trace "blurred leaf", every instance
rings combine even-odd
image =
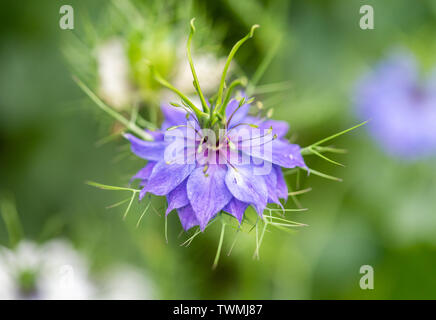
[[[15,247],[23,237],[23,233],[19,217],[13,199],[11,195],[7,195],[0,198],[0,208],[1,214],[6,226],[8,232],[10,245],[11,247]]]

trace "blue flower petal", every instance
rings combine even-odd
[[[269,202],[273,202],[277,204],[281,204],[278,197],[277,190],[277,176],[276,172],[274,168],[273,167],[269,174],[263,176],[268,192],[268,200]]]
[[[288,188],[282,172],[282,170],[279,166],[275,165],[273,165],[273,167],[276,172],[277,181],[276,190],[278,197],[284,199],[285,201],[286,202],[288,198]]]
[[[269,130],[272,126],[272,133],[273,135],[277,135],[278,138],[281,138],[285,136],[289,129],[289,125],[288,123],[284,121],[270,120],[266,120],[259,125],[259,128],[262,129]]]
[[[150,177],[148,183],[144,186],[145,192],[149,192],[156,195],[166,195],[175,188],[186,179],[189,175],[195,168],[195,164],[166,164],[165,161],[161,160],[155,166]]]
[[[163,141],[145,141],[138,138],[130,134],[124,134],[125,138],[129,140],[131,144],[131,149],[133,153],[140,157],[144,159],[155,161],[160,161],[163,157],[165,148],[167,145],[167,143]]]
[[[187,231],[191,228],[197,225],[199,225],[199,223],[196,217],[195,213],[190,205],[188,205],[184,207],[177,210],[180,221],[184,230]]]
[[[242,146],[242,151],[247,154],[255,158],[263,160],[287,168],[302,167],[306,167],[304,160],[301,154],[299,145],[291,144],[284,140],[275,139],[259,146],[248,145],[248,147]]]
[[[239,166],[229,167],[225,179],[226,185],[235,198],[241,201],[252,204],[255,208],[259,215],[262,215],[267,203],[268,197],[268,191],[263,176],[253,174],[253,168],[247,165],[245,166]]]
[[[227,212],[232,215],[241,223],[243,218],[244,213],[249,204],[238,200],[239,199],[233,198],[232,199],[223,209],[223,211]]]
[[[178,209],[183,207],[189,204],[189,200],[187,196],[187,179],[186,179],[181,183],[174,189],[168,194],[167,199],[168,203],[168,207],[166,211],[166,215],[174,209]]]
[[[187,184],[187,189],[188,197],[196,215],[198,221],[199,221],[202,232],[209,222],[230,200],[232,196],[225,184],[225,178],[227,170],[227,166],[214,165],[210,165],[205,174],[204,167],[199,167],[194,170],[189,177]]]
[[[133,176],[130,182],[137,179],[144,180],[145,180],[149,178],[156,163],[155,161],[149,161],[146,166],[141,169],[137,172],[135,176]]]
[[[164,124],[162,127],[163,130],[165,130],[169,127],[179,125],[186,123],[186,111],[183,109],[176,107],[173,106],[169,104],[162,104],[161,106],[161,110],[163,114],[165,119]]]

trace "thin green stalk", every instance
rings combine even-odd
[[[107,143],[108,143],[114,140],[120,136],[120,135],[124,134],[124,128],[123,130],[113,133],[99,140],[95,143],[96,147],[100,147]]]
[[[357,128],[366,124],[369,121],[365,121],[357,125],[342,131],[338,133],[332,135],[317,142],[309,146],[304,148],[303,151],[306,149],[317,146],[333,139],[344,134]]]
[[[308,172],[316,175],[327,179],[336,181],[341,182],[342,182],[342,179],[329,175],[323,173],[315,170],[314,169],[310,169],[302,168],[304,170],[308,171]]]
[[[311,151],[314,150],[320,153],[330,153],[343,154],[347,153],[347,150],[333,147],[315,146],[311,146],[313,147],[307,147],[301,150],[301,154],[304,155],[308,155],[315,154]]]
[[[121,123],[127,128],[134,133],[145,140],[153,140],[153,137],[134,123],[133,123],[111,108],[107,105],[95,94],[79,79],[73,75],[73,79],[82,90],[95,102],[97,106],[115,119]]]
[[[268,53],[262,61],[261,63],[252,77],[247,89],[247,95],[249,96],[253,93],[255,88],[257,84],[260,80],[275,56],[279,47],[281,40],[279,37],[270,49]]]
[[[139,115],[138,115],[136,121],[139,125],[149,129],[152,130],[153,130],[157,129],[156,125],[153,123],[145,119]]]
[[[106,205],[106,209],[111,209],[119,206],[130,200],[130,198],[127,198],[123,200],[111,205],[107,206]]]
[[[309,187],[309,188],[304,189],[292,192],[292,191],[287,194],[291,196],[293,195],[295,196],[296,195],[300,195],[311,191],[313,189]]]
[[[189,246],[192,241],[193,241],[195,237],[201,233],[201,231],[199,228],[193,235],[184,242],[179,246]]]
[[[313,153],[319,157],[333,164],[340,166],[345,167],[344,165],[329,158],[320,153],[313,148],[309,148],[312,152]]]
[[[165,215],[165,238],[167,245],[168,243],[168,226],[167,219],[167,215]]]
[[[126,187],[122,187],[107,185],[91,181],[86,181],[85,183],[91,186],[96,187],[103,190],[125,191],[128,191],[136,193],[142,191],[139,189],[130,188]]]
[[[238,237],[240,233],[240,229],[239,228],[236,232],[234,240],[232,243],[232,244],[227,255],[230,256],[237,241]]]
[[[150,66],[152,72],[156,81],[165,87],[177,94],[182,100],[184,102],[188,105],[190,109],[194,112],[198,119],[200,121],[205,118],[209,117],[209,115],[203,112],[194,105],[181,91],[176,88],[163,78],[160,75],[153,66]]]
[[[244,76],[244,78],[237,79],[233,81],[232,81],[227,90],[226,93],[225,97],[218,113],[222,113],[222,109],[225,108],[230,100],[231,99],[234,88],[238,86],[244,86],[247,84],[247,80]]]
[[[259,243],[258,228],[258,223],[256,223],[255,227],[255,231],[256,247],[255,251],[253,255],[253,260],[256,256],[257,251],[258,253],[259,247]]]
[[[221,251],[224,238],[225,228],[226,224],[224,222],[222,225],[220,237],[218,246],[216,254],[212,268],[212,269],[216,269],[216,268],[218,264]]]
[[[260,259],[260,255],[259,251],[263,241],[264,235],[266,231],[267,225],[271,222],[268,222],[264,221],[264,225],[262,230],[260,238],[257,245],[255,253],[255,257],[259,260]],[[257,232],[256,233],[256,238],[257,236]],[[255,230],[257,231],[257,229]]]
[[[194,86],[200,98],[203,108],[203,110],[207,113],[209,113],[209,108],[206,102],[203,94],[201,90],[199,82],[194,66],[191,54],[191,44],[192,38],[195,32],[195,28],[194,24],[195,18],[192,18],[190,22],[190,33],[188,38],[187,49],[187,54],[191,70],[194,80]]]
[[[283,91],[286,91],[292,88],[292,83],[289,81],[283,81],[285,82],[271,83],[257,86],[255,87],[257,88],[253,89],[252,94],[265,94]]]
[[[230,123],[234,115],[246,102],[245,103],[245,98],[242,98],[239,102],[238,106],[233,112],[227,120],[227,124]]]
[[[217,108],[220,109],[225,82],[226,76],[231,62],[234,56],[238,50],[239,48],[244,42],[253,37],[253,36],[255,29],[259,27],[257,24],[252,26],[249,33],[243,38],[236,43],[231,50],[228,57],[225,65],[224,68],[218,92],[216,104]]]
[[[139,226],[141,221],[151,204],[151,202],[149,202],[144,210],[141,215],[137,222],[136,227],[137,229]]]
[[[129,211],[131,207],[136,194],[136,192],[134,192],[133,191],[132,196],[129,203],[123,216],[123,220],[125,220]]]
[[[334,153],[343,154],[347,153],[347,150],[345,149],[336,148],[332,147],[317,146],[313,148],[319,152],[327,152]]]

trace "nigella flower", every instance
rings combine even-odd
[[[179,95],[183,104],[162,105],[162,109],[165,119],[160,131],[148,132],[154,137],[154,141],[145,141],[131,134],[124,135],[130,142],[133,153],[148,161],[147,165],[135,175],[133,179],[140,179],[142,188],[140,200],[148,193],[160,196],[166,196],[168,203],[167,214],[173,210],[177,210],[182,226],[186,230],[198,225],[202,231],[214,217],[222,211],[229,213],[241,222],[248,206],[253,206],[260,217],[269,202],[281,205],[280,199],[287,199],[288,192],[281,168],[306,167],[298,145],[289,143],[284,137],[288,130],[287,123],[249,115],[251,99],[243,96],[231,98],[233,89],[238,82],[230,84],[224,97],[224,82],[232,57],[241,44],[253,35],[254,26],[249,34],[235,45],[226,63],[216,98],[207,102],[202,93],[190,54],[190,41],[195,29],[191,22],[191,32],[188,42],[188,56],[194,80],[194,86],[201,101],[196,105],[182,93],[156,74],[156,80]]]
[[[246,221],[256,229],[256,244],[255,257],[259,258],[259,248],[268,226],[283,228],[301,227],[305,224],[284,219],[278,212],[301,211],[306,208],[284,209],[282,203],[290,195],[299,207],[295,196],[308,192],[310,188],[288,192],[282,168],[293,169],[288,173],[296,172],[300,169],[330,180],[341,181],[341,179],[307,167],[302,155],[315,155],[335,165],[343,165],[328,157],[328,153],[344,153],[345,150],[323,145],[339,136],[364,125],[366,121],[316,142],[304,148],[285,140],[289,128],[286,122],[271,120],[267,111],[265,116],[260,103],[255,113],[250,113],[254,99],[250,97],[262,70],[244,92],[234,93],[237,86],[244,86],[248,83],[244,77],[226,84],[226,76],[234,56],[241,45],[252,36],[257,25],[253,26],[249,33],[234,45],[225,63],[216,94],[203,94],[191,55],[191,42],[195,29],[191,19],[191,30],[187,45],[187,54],[196,95],[190,98],[163,78],[150,61],[144,61],[149,67],[154,79],[179,97],[179,103],[162,103],[161,108],[164,120],[159,130],[144,130],[136,123],[137,117],[126,118],[105,104],[80,79],[74,79],[84,92],[104,111],[125,126],[130,133],[123,136],[130,141],[132,153],[148,162],[131,180],[139,180],[140,189],[128,187],[117,187],[89,181],[89,185],[108,190],[128,191],[132,193],[123,217],[126,217],[136,196],[141,200],[148,194],[167,197],[166,215],[176,210],[184,230],[188,230],[195,226],[200,228],[184,244],[189,245],[193,238],[206,228],[215,219],[222,218],[221,233],[213,267],[217,266],[222,247],[227,219],[223,213],[234,216],[241,225],[250,205],[261,218],[253,224],[247,216]],[[137,222],[137,227],[150,205],[150,201]],[[266,207],[270,203],[278,205],[281,209]],[[258,234],[258,221],[264,226]],[[119,206],[123,201],[111,206]],[[265,208],[268,214],[263,215]]]
[[[166,118],[161,131],[153,133],[155,141],[144,141],[130,134],[124,135],[131,143],[132,152],[149,162],[133,178],[140,179],[142,188],[140,199],[147,193],[167,197],[168,205],[166,214],[176,209],[185,231],[198,224],[202,231],[211,220],[222,210],[232,215],[241,222],[247,207],[251,204],[261,217],[267,203],[280,203],[279,199],[287,199],[288,192],[281,168],[306,167],[298,145],[289,143],[284,137],[288,130],[287,122],[263,119],[248,115],[250,104],[233,99],[228,103],[225,114],[227,123],[215,140],[213,133],[198,125],[197,120],[189,121],[190,115],[185,111],[170,105],[162,105],[162,111]]]
[[[420,78],[417,62],[412,54],[405,52],[396,52],[380,63],[375,69],[364,77],[358,84],[356,92],[355,101],[358,111],[365,119],[371,119],[369,126],[372,135],[387,151],[402,158],[412,159],[436,153],[436,69],[428,79],[424,80]]]

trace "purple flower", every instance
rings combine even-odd
[[[133,178],[141,180],[140,184],[143,188],[140,194],[140,200],[147,193],[166,197],[168,204],[166,215],[173,210],[177,210],[182,226],[186,230],[198,225],[202,231],[219,212],[224,211],[232,215],[241,222],[248,206],[252,205],[261,217],[267,203],[276,203],[281,205],[279,199],[287,199],[288,192],[281,168],[306,167],[298,145],[290,144],[284,137],[288,130],[287,123],[248,115],[250,105],[233,98],[225,107],[225,116],[220,120],[219,125],[210,123],[206,126],[191,112],[187,113],[183,108],[163,105],[161,109],[165,118],[160,131],[151,132],[154,141],[144,141],[130,134],[124,136],[130,141],[132,152],[149,162]]]
[[[396,52],[382,62],[359,82],[356,90],[355,103],[359,113],[364,119],[370,119],[369,127],[372,135],[389,153],[408,159],[414,159],[436,153],[436,70],[425,80],[420,79],[416,60],[413,55],[403,52]]]

